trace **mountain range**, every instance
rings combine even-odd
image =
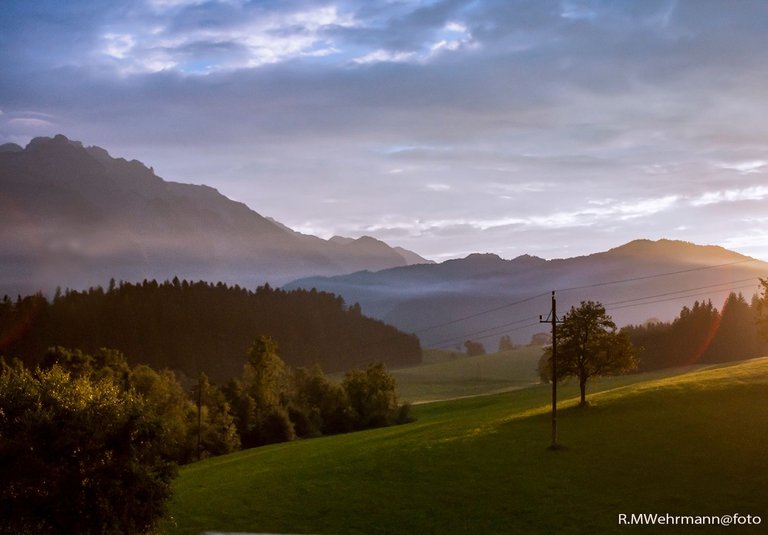
[[[301,276],[342,274],[363,270],[377,270],[429,261],[410,251],[392,247],[371,237],[323,239],[297,232],[226,197],[211,187],[164,181],[140,161],[114,158],[101,147],[87,147],[62,135],[34,138],[25,148],[9,143],[0,147],[0,293],[52,292],[57,287],[79,289],[105,284],[111,279],[134,281],[178,277],[182,279],[220,281],[252,287],[268,282],[276,286]]]
[[[674,240],[636,240],[608,251],[574,258],[549,260],[527,255],[505,260],[494,254],[476,254],[435,265],[417,265],[331,277],[314,277],[292,281],[285,288],[314,288],[339,294],[348,302],[359,302],[364,313],[419,336],[423,345],[459,349],[466,340],[479,340],[494,351],[501,335],[508,335],[518,344],[528,343],[532,334],[549,331],[550,325],[539,323],[550,317],[552,290],[556,293],[558,318],[582,301],[593,300],[602,302],[618,325],[640,324],[650,320],[670,320],[695,301],[709,299],[720,308],[730,291],[741,292],[749,299],[758,291],[760,277],[768,277],[768,264],[717,246],[705,246]]]
[[[359,303],[364,313],[419,336],[423,345],[459,348],[466,339],[482,340],[491,350],[501,334],[511,336],[516,343],[524,343],[534,334],[550,328],[538,322],[550,314],[551,292],[556,291],[559,317],[582,300],[600,300],[620,325],[656,319],[669,320],[695,300],[710,299],[719,307],[732,289],[751,297],[757,290],[759,277],[768,277],[768,264],[716,246],[704,246],[672,240],[637,240],[604,252],[574,258],[547,260],[526,254],[507,261],[494,254],[478,254],[434,264],[414,253],[366,236],[356,239],[337,236],[327,240],[297,232],[206,186],[165,181],[143,163],[110,156],[106,150],[60,136],[34,139],[24,148],[14,144],[0,145],[0,294],[53,293],[56,287],[78,289],[105,284],[112,278],[134,283],[145,279],[169,280],[173,278],[222,282],[253,288],[266,282],[286,288],[313,288],[341,295],[348,304]]]

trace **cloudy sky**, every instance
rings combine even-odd
[[[437,260],[490,251],[509,259],[525,252],[553,259],[600,251],[637,238],[670,238],[721,245],[768,261],[768,3],[761,1],[656,0],[628,1],[461,0],[219,1],[179,0],[110,1],[4,0],[0,12],[0,142],[27,143],[31,137],[58,133],[150,165],[166,180],[206,184],[297,230],[325,237],[371,235]]]

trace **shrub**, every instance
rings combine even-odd
[[[0,489],[0,533],[147,533],[163,515],[176,469],[163,453],[165,434],[162,422],[147,409],[144,400],[137,395],[120,389],[111,379],[92,380],[86,377],[75,378],[57,365],[34,373],[20,367],[8,367],[0,365],[0,468],[4,481]]]

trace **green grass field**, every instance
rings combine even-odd
[[[392,370],[392,374],[396,379],[399,397],[402,401],[419,402],[450,399],[497,392],[530,386],[538,382],[537,365],[543,350],[539,347],[526,347],[518,349],[485,355],[469,357],[459,354],[444,352],[448,358],[436,359],[432,356],[433,362],[414,367]]]
[[[735,513],[763,515],[763,526],[728,528],[736,533],[763,533],[768,525],[768,357],[731,365],[607,379],[593,385],[589,409],[576,408],[576,385],[561,388],[564,410],[559,414],[561,450],[549,451],[550,428],[548,410],[549,388],[540,386],[501,394],[415,406],[416,422],[402,426],[263,447],[197,463],[183,468],[176,482],[168,533],[196,534],[207,530],[298,533],[623,533],[716,533],[724,530],[666,526],[636,528],[617,525],[619,513],[649,513],[695,515]]]

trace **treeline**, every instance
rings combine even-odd
[[[171,370],[157,371],[145,365],[130,366],[120,351],[102,349],[92,354],[53,347],[33,371],[17,360],[10,366],[0,359],[0,468],[5,478],[0,491],[0,533],[141,533],[151,530],[163,515],[176,465],[252,446],[409,422],[409,405],[398,406],[394,380],[382,363],[347,372],[340,384],[329,381],[318,367],[292,369],[279,357],[275,341],[261,336],[250,348],[241,375],[220,387],[201,374],[186,388]]]
[[[621,331],[628,336],[637,352],[639,370],[644,371],[684,365],[735,361],[762,356],[768,354],[768,340],[760,335],[760,326],[766,311],[764,300],[755,295],[749,303],[741,294],[731,293],[720,311],[709,301],[702,302],[696,301],[692,307],[684,307],[677,318],[670,322],[648,322],[642,325],[624,327]]]
[[[180,281],[175,278],[167,282],[146,281],[136,284],[112,281],[106,290],[99,287],[83,291],[57,292],[51,302],[40,294],[12,299],[6,295],[0,304],[0,354],[21,358],[30,367],[40,362],[48,348],[53,346],[76,347],[92,353],[103,347],[114,348],[127,355],[131,364],[143,363],[158,369],[169,367],[195,377],[200,371],[220,381],[235,377],[242,369],[245,353],[255,334],[269,335],[279,344],[284,361],[293,366],[319,365],[328,373],[350,369],[367,362],[383,362],[392,367],[418,364],[422,358],[418,337],[403,333],[380,321],[362,315],[359,305],[346,306],[342,298],[329,293],[303,290],[284,291],[265,285],[253,291],[218,283]]]

